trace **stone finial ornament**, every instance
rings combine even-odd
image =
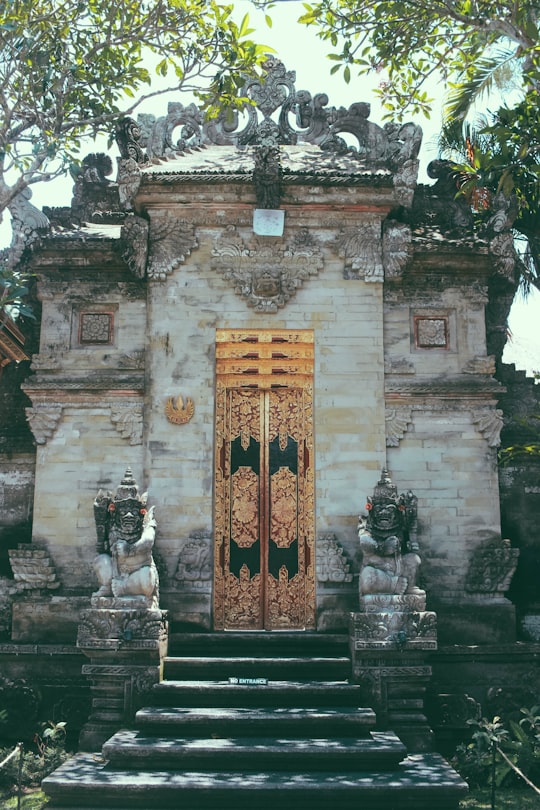
[[[94,607],[103,607],[102,598],[106,598],[108,607],[144,606],[150,608],[158,608],[158,572],[152,555],[156,524],[153,514],[153,507],[147,511],[147,492],[139,496],[138,487],[129,467],[115,494],[99,491],[94,502],[98,554],[94,561],[94,570],[101,588],[93,594],[92,603]]]
[[[411,491],[398,496],[397,489],[393,483],[387,470],[383,469],[380,480],[375,487],[373,497],[369,497],[366,506],[368,518],[360,517],[359,532],[360,546],[363,556],[359,580],[360,596],[375,594],[396,595],[421,595],[425,594],[416,585],[418,571],[421,561],[416,537],[417,499]]]
[[[1,252],[2,259],[7,266],[11,268],[16,266],[22,258],[25,250],[32,248],[50,229],[50,222],[46,215],[31,203],[32,192],[30,188],[26,188],[14,197],[8,206],[12,221],[12,239],[9,249]]]

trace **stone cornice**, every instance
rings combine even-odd
[[[319,185],[332,187],[337,186],[365,186],[393,189],[393,179],[390,172],[382,171],[372,172],[366,171],[353,174],[343,171],[331,171],[325,170],[308,172],[304,171],[293,172],[283,169],[282,182],[286,185]],[[240,172],[221,170],[211,171],[188,171],[184,172],[174,171],[167,172],[161,171],[154,171],[146,172],[142,175],[141,188],[155,184],[168,186],[173,185],[195,185],[220,182],[251,185],[253,181],[253,175],[251,171]]]
[[[95,376],[59,375],[37,375],[28,379],[22,386],[23,390],[30,396],[47,392],[76,394],[76,392],[86,393],[94,391],[122,395],[138,394],[144,391],[144,372],[137,373],[123,374],[116,369],[110,374],[101,372]]]
[[[385,379],[385,394],[387,401],[395,403],[400,401],[404,402],[416,398],[452,398],[488,399],[497,400],[507,390],[499,382],[491,378],[485,379],[472,379],[470,375],[464,375],[442,380],[432,379],[415,380],[399,378],[399,380]]]

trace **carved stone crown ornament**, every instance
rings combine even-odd
[[[421,129],[415,123],[387,124],[383,128],[369,121],[370,104],[358,101],[346,108],[328,107],[329,97],[323,93],[312,95],[308,90],[295,90],[295,71],[289,71],[280,60],[269,56],[263,65],[262,76],[248,78],[239,93],[240,98],[249,98],[251,102],[239,110],[223,109],[216,118],[204,122],[201,111],[193,104],[169,103],[167,115],[157,118],[147,114],[139,114],[137,122],[127,117],[117,123],[116,136],[121,156],[119,163],[121,197],[128,210],[137,187],[136,166],[146,166],[209,145],[253,146],[266,148],[303,143],[319,145],[323,151],[351,155],[367,167],[387,168],[395,174],[395,189],[413,189],[418,166],[417,159],[422,137]],[[351,147],[343,136],[352,136],[357,140]],[[256,154],[256,160],[261,161],[261,155]],[[263,153],[262,161],[269,157]]]
[[[248,78],[238,97],[248,97],[251,102],[242,108],[242,121],[248,120],[240,130],[240,117],[237,110],[224,109],[216,118],[204,122],[201,112],[194,104],[169,103],[167,115],[157,119],[150,115],[139,115],[137,123],[128,118],[118,122],[117,139],[122,158],[136,161],[140,166],[208,144],[245,146],[293,145],[301,142],[316,144],[325,150],[354,155],[369,165],[386,165],[395,171],[406,162],[417,158],[421,142],[421,130],[415,123],[388,124],[383,128],[369,121],[370,105],[365,102],[357,102],[346,108],[327,107],[329,99],[325,93],[318,93],[313,97],[309,91],[295,89],[295,71],[288,71],[281,61],[270,56],[263,65],[263,74],[259,77]],[[340,135],[351,134],[358,140],[355,147],[350,147]],[[180,136],[175,140],[177,130]],[[277,113],[277,122],[273,117]]]

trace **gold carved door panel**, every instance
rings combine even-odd
[[[267,362],[255,383],[236,378],[238,350],[233,362],[221,364],[218,353],[215,508],[215,569],[214,626],[218,629],[268,630],[313,628],[315,624],[314,543],[314,494],[312,459],[312,373],[304,375],[304,364],[300,380],[291,372],[288,386],[282,378],[277,385]],[[281,346],[279,352],[279,368],[273,363],[279,377],[289,374]],[[253,366],[253,350],[250,346],[246,352]],[[307,360],[312,364],[312,339]],[[271,332],[274,340],[283,333]],[[299,354],[297,342],[293,354]]]

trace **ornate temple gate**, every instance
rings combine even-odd
[[[314,475],[313,466],[313,332],[306,330],[288,331],[218,330],[216,337],[217,370],[216,411],[214,628],[218,629],[269,630],[315,628]]]

